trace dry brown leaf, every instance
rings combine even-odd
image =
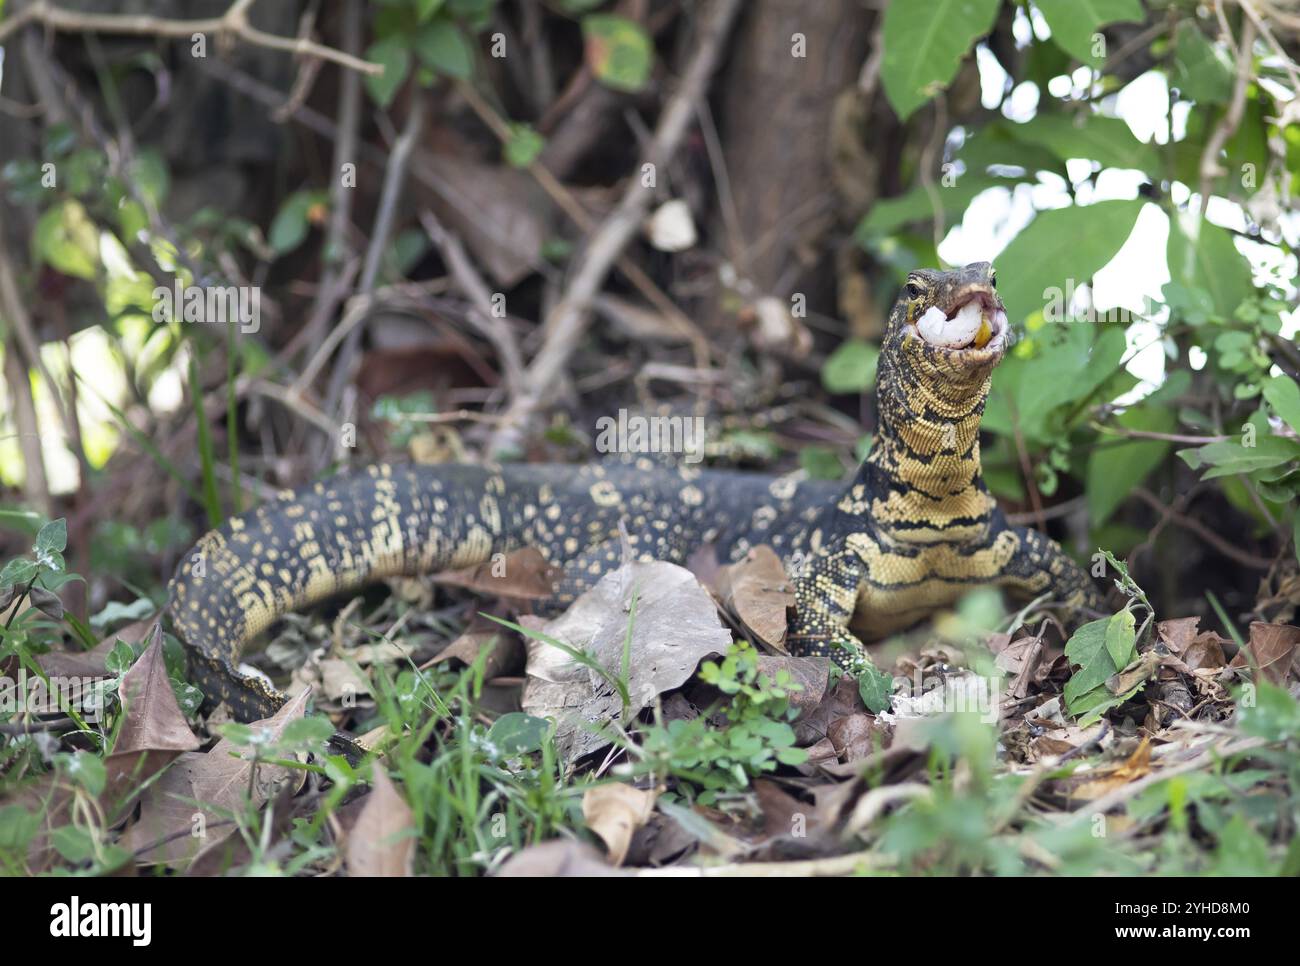
[[[72,677],[100,677],[107,676],[105,661],[119,640],[134,644],[143,640],[157,624],[157,614],[148,618],[132,622],[105,636],[91,650],[75,652],[56,651],[41,655],[37,659],[42,668],[51,676]]]
[[[828,735],[841,761],[847,763],[864,758],[883,747],[887,730],[883,725],[879,724],[874,716],[864,713],[859,713],[837,719],[831,723]]]
[[[607,674],[602,674],[578,662],[563,650],[531,637],[526,643],[528,651],[527,680],[522,700],[523,710],[536,716],[556,718],[556,751],[566,764],[609,744],[608,738],[592,730],[620,718],[623,712],[623,698],[607,676],[620,679],[632,600],[637,598],[626,685],[632,713],[640,711],[660,694],[679,687],[692,676],[702,659],[724,653],[731,643],[731,634],[721,625],[713,599],[688,570],[665,561],[630,562],[603,576],[596,586],[582,594],[563,615],[542,625],[541,632],[589,655]]]
[[[1161,621],[1157,623],[1157,634],[1159,638],[1171,652],[1181,657],[1188,647],[1197,636],[1200,618],[1196,616],[1191,616]]]
[[[463,159],[448,153],[440,153],[425,162],[424,174],[437,178],[440,185],[438,193],[426,192],[425,197],[449,230],[461,238],[476,260],[502,289],[507,290],[529,275],[543,262],[542,247],[552,233],[550,222],[554,204],[528,173],[503,165],[491,165]]]
[[[678,343],[686,341],[686,337],[681,328],[663,314],[639,304],[611,295],[601,294],[591,299],[592,309],[615,329],[628,338],[636,342],[655,342]]]
[[[1107,773],[1084,781],[1072,789],[1070,793],[1072,798],[1088,800],[1094,800],[1116,789],[1139,779],[1151,772],[1151,749],[1149,737],[1144,736],[1136,750],[1124,762]]]
[[[751,549],[743,560],[722,568],[716,577],[716,587],[725,605],[754,638],[782,652],[787,651],[785,642],[788,626],[788,615],[795,605],[794,589],[777,554],[769,546],[761,545]]]
[[[759,672],[774,680],[778,672],[784,670],[801,688],[796,691],[792,690],[789,694],[790,705],[799,710],[801,718],[815,711],[823,702],[829,682],[830,659],[823,657],[797,657],[781,655],[759,655],[757,659]]]
[[[431,578],[435,583],[467,589],[486,595],[519,600],[543,600],[553,596],[556,583],[562,574],[559,568],[547,562],[537,548],[528,546],[472,567],[440,572]]]
[[[143,795],[140,820],[125,831],[122,846],[141,853],[138,860],[147,864],[186,865],[214,852],[230,838],[235,828],[228,820],[229,812],[243,813],[251,793],[252,803],[258,808],[285,786],[295,787],[303,781],[303,771],[278,766],[260,765],[254,775],[252,762],[241,757],[241,748],[224,738],[205,754],[191,752],[181,755]],[[289,723],[303,716],[310,691],[305,691],[286,702],[272,718],[252,723],[250,727],[267,729],[272,740],[280,735]]]
[[[1105,683],[1108,690],[1115,695],[1125,694],[1141,683],[1150,679],[1162,662],[1162,656],[1151,650],[1140,656],[1128,666],[1115,674],[1110,676]]]
[[[109,816],[121,815],[138,793],[141,783],[164,768],[182,753],[195,751],[200,743],[191,730],[176,701],[164,660],[161,628],[156,624],[151,642],[139,659],[123,677],[119,692],[123,703],[124,718],[112,751],[105,759],[107,777],[101,803]]]
[[[364,805],[347,839],[346,859],[349,876],[392,877],[408,877],[412,875],[415,848],[417,839],[412,812],[383,769],[375,762],[372,791],[365,797]]]
[[[622,866],[635,831],[646,823],[652,813],[658,791],[644,791],[622,783],[615,783],[590,786],[584,794],[582,805],[584,820],[606,845],[610,863],[615,866]]]
[[[1250,626],[1250,637],[1245,648],[1235,656],[1230,666],[1237,667],[1255,666],[1264,678],[1275,685],[1284,686],[1289,678],[1293,661],[1300,639],[1300,628],[1292,625],[1252,622]]]
[[[618,876],[627,874],[608,865],[594,848],[588,844],[567,839],[557,839],[526,848],[508,860],[495,874],[500,877],[515,877]]]
[[[827,738],[833,723],[842,718],[866,712],[856,682],[842,677],[833,690],[824,693],[817,706],[802,715],[795,724],[797,742],[799,746],[813,745]]]
[[[1012,679],[1008,689],[1008,696],[1017,701],[1027,696],[1045,652],[1042,637],[1028,636],[1012,641],[1006,641],[996,653],[995,663],[997,667],[1008,673]]]
[[[474,623],[444,649],[426,663],[425,668],[445,661],[456,660],[467,666],[473,665],[480,657],[485,649],[491,648],[484,665],[484,679],[490,680],[514,668],[521,666],[524,660],[524,648],[518,637],[507,629],[484,620],[476,619]]]
[[[1194,670],[1223,668],[1227,662],[1223,649],[1224,639],[1212,632],[1206,632],[1196,636],[1182,653],[1182,660],[1189,669]]]

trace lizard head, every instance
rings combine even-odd
[[[986,260],[947,272],[921,268],[909,273],[890,315],[881,352],[881,377],[903,377],[907,384],[924,383],[941,395],[955,397],[981,388],[1010,345],[1011,330],[1002,301],[997,295],[997,274]]]
[[[910,272],[892,310],[882,348],[877,386],[882,406],[913,414],[927,410],[938,416],[969,413],[972,403],[983,401],[991,374],[1011,343],[1011,333],[1005,309],[996,291],[996,274],[990,263],[980,261],[952,271],[921,269]]]
[[[940,368],[992,368],[1001,358],[1008,344],[1009,326],[1004,306],[996,291],[996,273],[990,263],[978,262],[953,271],[917,270],[910,273],[891,314],[889,335],[897,337],[906,351],[917,361],[924,359]]]

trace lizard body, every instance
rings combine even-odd
[[[739,560],[755,545],[768,544],[782,556],[793,578],[797,603],[788,641],[793,653],[845,656],[858,652],[862,643],[915,623],[979,585],[1002,586],[1021,599],[1048,591],[1071,608],[1100,607],[1100,594],[1061,548],[1039,532],[1009,525],[980,478],[978,429],[992,370],[1006,350],[1009,332],[990,265],[979,263],[954,272],[914,271],[892,311],[876,378],[881,423],[874,447],[849,485],[726,471],[657,468],[647,459],[628,464],[468,466],[374,465],[281,497],[210,532],[183,558],[171,583],[169,608],[174,625],[191,651],[196,678],[210,700],[224,700],[238,719],[250,720],[271,714],[284,698],[234,667],[244,646],[283,614],[386,577],[473,566],[521,546],[534,546],[565,574],[551,606],[562,607],[622,561],[622,529],[637,557],[682,562],[700,545],[712,544],[722,560]],[[950,317],[972,302],[979,305],[988,342],[954,349],[932,344],[918,332],[918,318],[934,307]]]

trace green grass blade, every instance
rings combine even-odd
[[[189,342],[191,350],[189,357],[189,372],[190,392],[195,412],[198,444],[202,471],[202,501],[210,526],[216,528],[221,524],[223,517],[215,473],[215,457],[211,435],[203,408],[203,395],[199,377],[201,354],[198,339],[191,338]]]

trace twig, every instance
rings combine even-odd
[[[360,119],[360,75],[350,72],[341,79],[336,131],[338,135],[334,142],[330,213],[323,250],[325,266],[308,321],[301,331],[303,341],[294,340],[297,346],[313,344],[319,340],[321,330],[328,324],[351,285],[351,277],[346,288],[339,283],[343,275],[351,276],[346,237],[350,221],[354,188],[345,185],[341,170],[346,163],[356,164],[358,134]],[[342,27],[346,48],[352,52],[359,49],[362,29],[359,0],[346,0]],[[274,117],[285,118],[296,116],[298,106],[291,99],[275,110]]]
[[[23,491],[26,502],[47,517],[51,517],[53,508],[44,459],[38,418],[32,393],[30,373],[15,338],[8,338],[4,346],[4,368],[13,418],[24,466]]]
[[[290,118],[297,106],[305,102],[313,87],[323,61],[315,57],[306,61],[299,70],[288,97],[283,105],[270,116],[276,124],[282,124]],[[316,12],[314,8],[308,8],[301,17],[298,35],[303,38],[307,37],[312,31]],[[354,31],[345,26],[343,31],[346,41],[353,46],[351,52],[355,51],[359,36],[359,31]],[[348,72],[344,77],[359,78],[357,72]]]
[[[392,230],[397,204],[401,194],[409,159],[423,125],[424,113],[424,98],[417,92],[411,101],[410,110],[402,131],[395,143],[386,169],[378,208],[358,285],[358,292],[365,297],[373,291]],[[351,376],[351,368],[360,343],[361,330],[359,326],[348,332],[331,378],[324,408],[327,413],[334,413],[344,386]]]
[[[1192,445],[1204,445],[1228,440],[1234,437],[1224,435],[1216,436],[1198,436],[1174,434],[1151,431],[1138,430],[1094,424],[1094,428],[1100,433],[1133,439],[1144,439],[1184,443]]]
[[[32,369],[40,374],[54,399],[68,444],[80,450],[80,441],[74,437],[76,422],[70,413],[70,409],[63,385],[54,378],[43,360],[40,349],[40,342],[17,281],[18,276],[5,239],[0,235],[0,310],[14,335],[9,344],[17,347],[24,370]],[[43,506],[48,510],[48,491]],[[44,474],[43,463],[36,470]]]
[[[53,731],[70,726],[80,727],[73,718],[64,716],[59,718],[46,720],[36,720],[24,722],[10,722],[0,723],[0,734],[14,736]]]
[[[367,61],[301,37],[289,38],[261,31],[248,21],[248,10],[256,0],[236,0],[221,17],[189,20],[177,20],[153,16],[85,13],[54,6],[44,0],[37,0],[0,24],[0,41],[26,24],[38,24],[55,31],[143,35],[187,39],[197,34],[233,35],[252,45],[330,61],[352,70],[369,75],[383,74],[383,65]]]
[[[933,167],[936,159],[946,141],[947,125],[946,96],[940,95],[934,99],[933,128],[922,149],[918,167],[918,177],[931,205],[933,220],[933,239],[936,249],[941,245],[945,232],[945,212],[935,183]]]
[[[1200,754],[1185,762],[1165,768],[1128,783],[1097,799],[1081,805],[1069,814],[1073,821],[1090,820],[1094,815],[1103,814],[1123,804],[1153,785],[1165,780],[1195,771],[1213,764],[1216,760],[1264,746],[1268,743],[1266,739],[1255,737],[1233,742],[1225,742]]]
[[[1256,28],[1254,21],[1248,19],[1243,26],[1236,62],[1236,77],[1228,108],[1207,141],[1201,158],[1199,170],[1200,214],[1203,220],[1208,207],[1213,180],[1226,172],[1219,165],[1219,154],[1230,137],[1236,132],[1244,113],[1247,88],[1251,78],[1251,69]]]
[[[898,861],[892,856],[874,851],[862,851],[844,855],[815,859],[784,862],[743,862],[709,866],[670,866],[662,868],[642,868],[635,871],[635,877],[796,877],[843,876],[859,872],[894,867]]]
[[[1087,494],[1082,494],[1071,499],[1044,509],[1038,513],[1009,513],[1005,514],[1007,522],[1013,525],[1022,525],[1064,517],[1084,508],[1087,503]]]
[[[695,351],[697,365],[707,366],[708,354],[707,342],[694,324],[631,259],[620,250],[613,263],[616,267],[651,304],[663,314],[670,323],[674,324],[691,343]],[[540,160],[533,160],[526,169],[554,202],[584,233],[591,234],[597,227],[573,195]],[[503,143],[512,136],[508,125],[471,85],[461,82],[457,88],[468,104]]]
[[[603,284],[612,266],[632,239],[647,212],[654,194],[634,175],[619,204],[594,231],[560,299],[545,321],[546,340],[527,369],[524,390],[506,411],[507,423],[490,441],[489,452],[517,449],[522,428],[549,396],[585,332],[590,319],[590,303]],[[663,109],[644,161],[661,170],[677,150],[708,80],[719,61],[723,45],[739,7],[739,0],[715,0],[709,10],[702,34],[679,87]]]
[[[1180,512],[1162,502],[1155,494],[1143,487],[1135,487],[1133,492],[1141,499],[1162,515],[1187,530],[1195,534],[1222,554],[1247,567],[1266,571],[1272,568],[1272,561],[1249,554],[1239,549],[1195,519]]]
[[[1013,406],[1011,414],[1014,434],[1014,440],[1021,469],[1030,498],[1035,526],[1040,531],[1044,529],[1044,510],[1035,475],[1019,424],[1018,415]]]
[[[1267,23],[1254,8],[1250,0],[1237,0],[1240,7],[1281,61],[1291,80],[1294,88],[1300,94],[1300,74],[1294,61],[1289,54],[1275,38]],[[1291,29],[1296,29],[1294,23]],[[1274,10],[1274,15],[1279,11]]]
[[[458,287],[471,303],[466,319],[490,341],[496,350],[504,370],[502,374],[508,392],[512,398],[519,392],[523,384],[523,360],[517,341],[507,320],[494,314],[491,290],[471,261],[460,240],[446,229],[430,209],[420,212],[419,219],[426,233],[439,251]]]

